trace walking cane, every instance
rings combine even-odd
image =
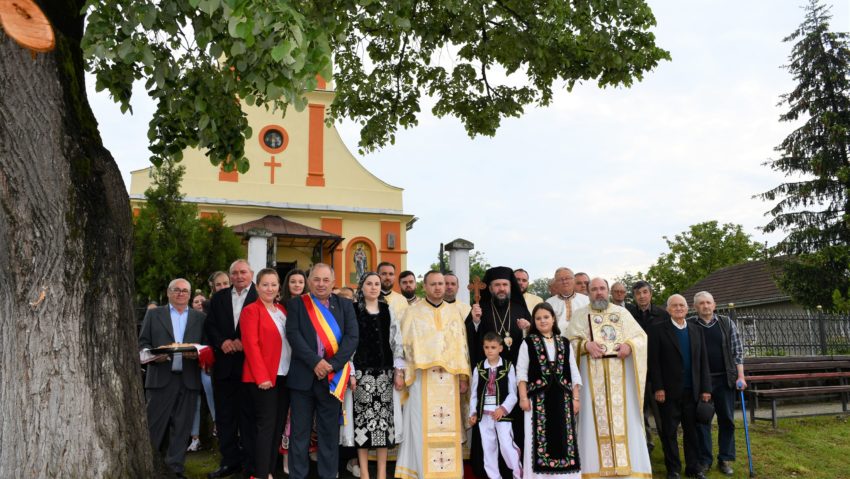
[[[749,464],[749,477],[756,477],[753,469],[753,462],[752,458],[750,438],[748,428],[747,414],[744,395],[743,384],[741,381],[738,381],[736,385],[740,391],[742,410],[743,420],[744,424],[748,458]]]

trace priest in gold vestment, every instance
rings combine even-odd
[[[464,318],[456,305],[443,301],[444,279],[441,273],[432,271],[426,274],[423,281],[427,298],[408,307],[400,321],[405,363],[404,378],[408,393],[403,412],[403,440],[400,446],[395,471],[395,478],[410,479],[442,478],[459,479],[463,476],[463,461],[461,445],[466,425],[461,409],[461,395],[467,392],[470,372],[469,357]]]
[[[595,277],[590,284],[590,304],[574,312],[565,335],[572,342],[584,385],[581,389],[581,402],[584,406],[578,418],[578,440],[583,478],[652,478],[651,465],[643,429],[643,389],[646,376],[647,338],[642,328],[625,308],[609,303],[607,281]]]

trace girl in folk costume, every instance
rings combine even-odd
[[[403,363],[403,348],[400,327],[388,304],[379,300],[381,292],[381,280],[377,273],[367,272],[360,279],[355,306],[359,331],[359,343],[353,358],[357,388],[353,390],[353,442],[357,449],[361,478],[369,478],[368,459],[369,449],[377,449],[377,479],[386,479],[388,448],[393,447],[401,438],[401,425],[400,408],[393,408],[396,395],[392,392],[405,386],[401,370]]]
[[[523,340],[517,359],[517,376],[520,406],[524,412],[525,437],[523,451],[523,478],[562,478],[577,479],[581,477],[576,425],[576,415],[580,409],[579,390],[582,383],[570,342],[560,335],[552,306],[545,302],[535,306],[532,314],[533,320],[528,336]]]

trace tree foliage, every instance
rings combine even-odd
[[[530,282],[527,291],[540,297],[545,299],[551,296],[549,289],[549,284],[552,279],[544,277],[542,278],[538,278]]]
[[[713,220],[693,225],[687,231],[676,235],[672,240],[667,237],[663,237],[670,251],[659,256],[655,264],[650,267],[644,278],[654,287],[656,301],[660,302],[665,301],[670,295],[681,292],[718,269],[759,258],[764,254],[764,246],[751,240],[749,235],[743,232],[742,226],[729,223],[718,226],[718,222]]]
[[[779,117],[782,122],[803,122],[775,149],[781,156],[767,163],[772,169],[794,179],[759,195],[764,201],[778,201],[768,213],[772,218],[763,229],[768,232],[783,231],[788,235],[776,245],[776,252],[784,257],[779,283],[797,302],[805,305],[831,307],[833,290],[844,292],[850,288],[850,269],[847,261],[850,256],[850,129],[850,50],[847,33],[830,32],[830,11],[817,0],[810,0],[802,24],[783,41],[794,42],[787,67],[797,83],[794,89],[781,97],[781,103],[787,105],[788,111]]]
[[[655,45],[653,12],[643,0],[608,2],[519,1],[404,0],[274,1],[260,0],[88,0],[88,26],[82,44],[88,69],[96,75],[96,90],[107,90],[124,111],[129,110],[133,81],[144,80],[149,95],[158,103],[149,127],[153,164],[180,157],[187,146],[205,149],[212,163],[244,172],[248,167],[243,143],[251,134],[242,105],[305,108],[305,92],[316,89],[318,76],[334,79],[336,92],[328,120],[351,118],[362,125],[360,146],[367,151],[393,142],[398,127],[416,126],[424,94],[434,99],[433,114],[458,116],[471,136],[494,134],[502,118],[519,116],[527,104],[548,105],[560,84],[570,89],[579,81],[594,81],[600,86],[629,86],[670,55]]]
[[[165,161],[162,166],[153,169],[153,184],[145,192],[146,202],[141,208],[134,222],[134,235],[135,245],[133,256],[137,297],[142,300],[162,300],[169,281],[178,277],[188,279],[194,288],[204,288],[208,276],[212,271],[224,269],[242,253],[241,241],[224,222],[222,213],[199,219],[196,205],[184,202],[179,189],[185,167]]]

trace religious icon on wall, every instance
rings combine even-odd
[[[599,344],[603,351],[603,357],[616,357],[619,345],[623,343],[624,334],[623,331],[623,326],[618,314],[614,313],[601,313],[595,312],[588,315],[588,321],[590,328],[591,340]]]
[[[283,144],[283,134],[278,130],[274,129],[270,129],[264,134],[263,141],[266,146],[272,149],[280,148]]]
[[[359,241],[349,247],[350,254],[349,267],[349,282],[354,284],[358,283],[363,274],[371,270],[371,266],[373,257],[373,253],[370,246],[365,242]]]

